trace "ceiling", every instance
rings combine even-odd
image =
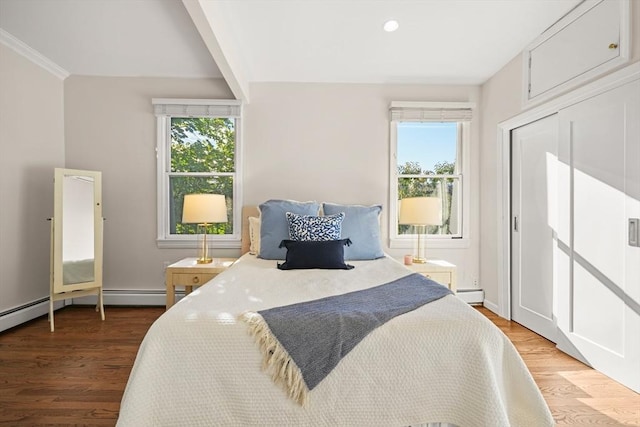
[[[222,77],[220,58],[234,58],[235,71],[241,70],[246,82],[305,82],[481,84],[501,68],[547,28],[578,4],[581,0],[183,0],[103,0],[0,0],[0,28],[74,75],[191,77]],[[196,25],[188,6],[196,4],[203,11],[220,52],[212,50],[202,26]],[[400,28],[391,34],[382,30],[383,22],[392,18],[399,22]]]
[[[220,72],[204,44],[189,15],[180,0],[0,0],[0,27],[68,72],[73,75],[183,77],[221,77]]]

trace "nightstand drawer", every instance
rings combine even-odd
[[[423,263],[413,263],[405,266],[409,269],[445,286],[447,286],[451,291],[456,292],[457,288],[457,274],[455,265],[443,260],[428,260]]]
[[[236,260],[236,258],[216,258],[212,263],[198,263],[197,258],[185,258],[166,267],[165,276],[166,280],[166,308],[169,309],[175,302],[175,290],[176,286],[185,286],[185,295],[187,295],[192,291],[193,287],[202,286],[230,267]]]
[[[421,272],[420,274],[430,279],[448,287],[450,287],[451,283],[451,273],[449,272]]]
[[[192,286],[199,286],[204,284],[216,276],[218,274],[202,273],[184,273],[180,274],[175,272],[173,275],[173,285]]]

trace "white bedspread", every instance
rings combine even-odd
[[[122,401],[118,426],[404,426],[433,422],[444,422],[462,426],[502,426],[535,427],[554,426],[553,419],[537,387],[517,352],[505,335],[486,318],[452,295],[395,318],[371,333],[310,393],[307,407],[302,407],[289,398],[261,367],[262,359],[258,347],[248,333],[246,324],[237,320],[238,314],[342,293],[382,284],[411,272],[391,258],[351,263],[357,268],[350,270],[277,270],[275,261],[262,260],[247,254],[229,269],[176,304],[153,324],[141,346]]]

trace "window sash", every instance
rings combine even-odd
[[[457,218],[459,226],[458,233],[446,235],[431,234],[427,236],[430,241],[441,242],[443,246],[437,243],[437,247],[464,247],[468,246],[470,205],[469,185],[465,177],[470,173],[469,166],[469,156],[471,129],[471,123],[475,103],[453,102],[401,102],[393,101],[390,107],[390,142],[391,146],[390,167],[390,197],[389,220],[389,236],[391,248],[408,248],[415,238],[416,234],[398,234],[398,216],[399,212],[398,193],[399,179],[404,176],[398,173],[397,161],[398,145],[398,123],[403,121],[424,122],[434,122],[448,121],[442,119],[443,115],[459,123],[458,130],[458,140],[455,171],[455,175],[415,175],[415,177],[430,177],[455,178],[459,179],[460,185],[458,200]],[[437,117],[428,115],[435,111],[439,112]],[[420,110],[421,114],[416,114],[415,110]]]
[[[158,203],[157,220],[157,242],[159,247],[174,248],[196,248],[198,243],[198,234],[170,234],[170,177],[185,176],[203,177],[210,176],[228,176],[233,178],[233,196],[232,200],[233,224],[233,232],[229,234],[216,234],[210,235],[208,240],[212,248],[239,248],[241,235],[241,202],[242,198],[241,189],[242,164],[241,151],[241,102],[234,100],[211,100],[157,99],[152,100],[157,119],[157,199]],[[233,118],[235,122],[235,143],[234,154],[235,172],[171,172],[171,117],[188,117]],[[202,107],[207,107],[207,112],[212,114],[201,114],[185,115],[185,105],[189,113],[203,113]]]
[[[172,237],[187,234],[193,234],[194,229],[193,224],[186,224],[181,221],[182,215],[183,197],[188,193],[181,192],[181,186],[188,183],[206,187],[208,183],[209,179],[216,179],[220,184],[225,185],[223,182],[227,180],[226,185],[229,185],[229,178],[232,184],[236,174],[230,173],[219,174],[213,173],[199,173],[195,174],[183,173],[169,173],[168,178],[169,185],[168,192],[168,236]],[[213,240],[217,236],[232,234],[236,225],[232,215],[224,226],[218,225],[212,225],[213,228],[223,227],[226,233],[220,234],[211,232]],[[230,195],[228,190],[217,194],[224,194],[227,201],[233,202],[234,197],[232,188]],[[190,230],[190,232],[177,233],[177,229]],[[195,177],[195,181],[190,179]]]
[[[462,167],[462,149],[463,127],[461,122],[458,121],[456,139],[456,153],[454,170],[456,173],[448,175],[446,174],[399,174],[397,171],[397,159],[396,162],[396,179],[395,183],[397,196],[394,200],[399,200],[398,191],[400,180],[404,178],[425,179],[447,179],[454,178],[458,180],[459,184],[459,192],[463,194]],[[429,238],[445,239],[462,238],[463,220],[462,211],[463,207],[461,194],[458,194],[455,216],[455,220],[459,230],[453,234],[429,233],[424,234]],[[398,233],[399,227],[396,220],[395,234],[395,238],[402,239],[411,238],[415,238],[418,234],[402,234]],[[397,152],[399,142],[396,137],[395,146],[395,151]],[[394,126],[402,122],[407,120],[394,121]],[[439,122],[439,120],[429,120],[421,122]],[[399,212],[399,204],[395,207]]]
[[[431,196],[435,193],[444,200],[443,194],[449,194],[443,186],[446,185],[446,180],[450,180],[458,183],[453,185],[452,192],[448,197],[449,208],[453,212],[448,216],[443,215],[443,218],[449,218],[449,226],[454,223],[456,232],[442,233],[441,226],[431,226],[426,229],[431,229],[436,228],[438,232],[425,234],[428,238],[445,239],[462,238],[463,221],[462,212],[462,199],[463,177],[461,174],[447,175],[436,175],[422,174],[418,175],[414,174],[408,175],[397,175],[396,185],[398,189],[401,179],[435,179],[441,181],[437,184],[440,188],[436,187],[434,193],[428,194],[424,194],[421,196]],[[414,233],[400,233],[400,224],[396,221],[395,232],[398,239],[414,238],[418,235]],[[446,204],[442,208],[444,209],[448,208]],[[399,197],[397,204],[399,210]],[[455,211],[452,207],[455,206]]]

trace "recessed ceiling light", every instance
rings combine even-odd
[[[397,30],[399,26],[399,25],[398,21],[394,20],[389,20],[385,22],[383,27],[386,32],[392,32]]]

